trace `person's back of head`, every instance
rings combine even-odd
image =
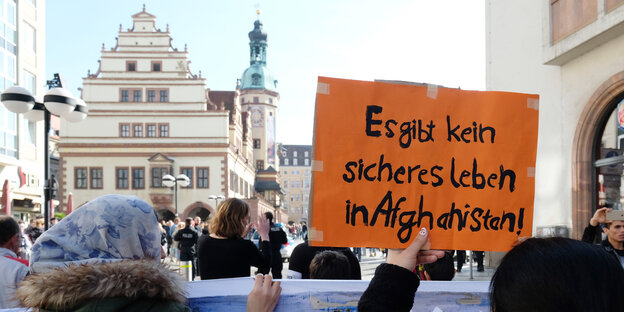
[[[271,212],[265,212],[264,216],[265,214],[265,216],[269,221],[270,222],[272,223],[273,221],[274,216],[273,215]]]
[[[437,281],[450,281],[454,278],[455,274],[455,269],[453,259],[449,252],[445,252],[444,257],[440,258],[435,262],[424,265],[425,272],[428,277],[428,280]]]
[[[513,248],[502,260],[492,279],[490,286],[490,309],[497,312],[512,311],[621,311],[624,306],[624,270],[617,259],[600,247],[571,239],[554,237],[556,238],[531,238]]]
[[[191,225],[191,224],[193,221],[193,219],[189,217],[188,217],[185,219],[185,223],[186,227],[192,226]]]
[[[326,250],[316,254],[310,265],[310,279],[349,279],[351,270],[348,258],[343,254],[337,251]]]
[[[0,215],[0,247],[6,248],[11,250],[15,252],[19,246],[18,239],[16,235],[20,232],[20,228],[18,223],[13,217],[6,215]]]
[[[249,217],[249,206],[245,201],[235,198],[228,198],[220,203],[216,216],[210,221],[210,227],[209,225],[210,232],[218,236],[228,238],[233,238],[242,237],[246,224],[245,220]]]

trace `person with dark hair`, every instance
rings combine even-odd
[[[431,263],[444,256],[444,251],[430,250],[425,250],[429,245],[429,236],[426,228],[422,228],[407,248],[403,250],[392,249],[388,251],[387,263],[382,264],[377,267],[373,278],[361,297],[358,304],[358,311],[410,311],[413,305],[415,293],[420,283],[418,276],[414,271],[418,264],[422,264]]]
[[[22,260],[17,258],[20,244],[21,232],[20,227],[16,220],[10,216],[4,215],[0,215],[0,271],[2,272],[0,275],[0,309],[14,308],[19,307],[18,303],[13,297],[18,284],[28,275],[28,264]]]
[[[622,311],[624,304],[624,270],[614,258],[602,248],[572,239],[556,237],[552,238],[530,238],[519,244],[504,256],[493,277],[490,286],[490,306],[492,311],[500,312],[511,311]]]
[[[455,269],[453,263],[453,258],[449,252],[445,252],[443,257],[440,258],[435,262],[423,265],[422,275],[421,280],[442,281],[450,281],[454,278],[455,274]]]
[[[605,250],[616,258],[624,268],[624,221],[609,221],[606,217],[607,212],[611,211],[613,209],[604,207],[599,209],[598,209],[590,220],[589,224],[585,229],[581,240],[588,243],[594,243],[599,236],[600,238],[600,232],[604,232],[606,234],[606,238],[599,243]],[[602,230],[600,230],[600,224],[604,224]]]
[[[350,270],[347,279],[354,280],[361,280],[361,268],[358,260],[354,253],[349,248],[331,247],[323,247],[309,246],[307,240],[307,236],[305,236],[304,242],[296,246],[293,250],[289,260],[288,273],[288,279],[310,279],[310,265],[315,256],[319,253],[328,250],[340,252],[348,258]]]
[[[288,242],[286,234],[279,225],[275,224],[273,221],[274,215],[270,212],[265,212],[265,216],[268,220],[270,224],[269,239],[271,247],[271,252],[272,256],[271,261],[271,273],[274,279],[282,279],[283,260],[281,256],[280,250],[283,244],[287,244]]]
[[[180,251],[180,261],[192,261],[192,279],[194,280],[196,273],[196,268],[197,266],[195,262],[196,254],[196,249],[195,247],[198,241],[198,235],[194,228],[191,225],[193,221],[191,218],[185,218],[185,227],[176,233],[174,239],[175,241],[179,242],[178,247]]]
[[[260,217],[256,226],[260,236],[260,251],[252,241],[243,239],[254,224],[249,222],[249,206],[245,201],[235,198],[228,198],[219,204],[217,214],[210,222],[210,234],[201,236],[198,246],[198,259],[201,279],[212,279],[250,276],[251,265],[257,267],[259,273],[268,274],[271,261],[271,249],[269,241],[269,222],[266,218]]]
[[[310,279],[333,279],[344,280],[349,279],[350,269],[349,261],[345,255],[336,251],[327,250],[319,253],[314,257],[310,265]]]

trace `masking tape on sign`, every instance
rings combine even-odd
[[[312,171],[321,172],[323,171],[323,161],[315,160],[313,160],[312,163]]]
[[[436,99],[438,94],[438,87],[437,85],[427,84],[427,97],[434,99]]]
[[[539,99],[533,98],[528,98],[527,101],[527,108],[537,110],[539,110]]]
[[[530,177],[535,177],[535,167],[528,167],[527,170],[527,176]]]
[[[323,231],[317,230],[313,227],[309,229],[308,234],[310,240],[315,241],[323,241]]]
[[[326,83],[321,83],[319,82],[317,86],[317,92],[318,94],[329,95],[330,91],[330,85]]]

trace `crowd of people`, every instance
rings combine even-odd
[[[88,311],[92,310],[125,311],[139,309],[143,311],[189,311],[186,301],[184,284],[179,275],[162,262],[167,256],[193,263],[194,273],[202,279],[213,279],[251,276],[254,266],[256,271],[254,286],[247,298],[247,311],[272,311],[278,302],[281,291],[280,281],[283,262],[278,249],[287,242],[285,230],[273,222],[273,214],[267,213],[251,223],[249,206],[242,199],[230,198],[222,202],[213,218],[205,223],[200,218],[159,222],[151,205],[136,196],[105,195],[90,201],[44,232],[37,217],[28,227],[9,216],[0,216],[0,308],[25,307],[49,311]],[[608,208],[600,208],[592,217],[581,241],[564,238],[531,238],[519,243],[504,256],[491,281],[490,303],[492,311],[620,311],[623,301],[622,296],[624,273],[624,221],[607,221]],[[462,267],[454,268],[452,251],[425,250],[429,240],[429,230],[424,227],[405,250],[387,250],[387,263],[378,266],[374,276],[359,302],[358,311],[408,311],[413,307],[415,294],[421,280],[451,280]],[[315,279],[361,279],[361,268],[356,254],[347,248],[309,246],[305,241],[293,250],[288,269],[288,278]],[[260,235],[258,246],[244,237],[253,229]],[[478,260],[483,261],[478,252],[473,252]]]

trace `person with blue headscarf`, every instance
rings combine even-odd
[[[22,305],[48,311],[96,311],[125,311],[139,309],[143,311],[187,311],[184,284],[176,274],[160,264],[161,254],[160,235],[155,212],[149,204],[136,196],[106,195],[92,200],[72,213],[42,234],[33,246],[30,267],[31,275],[21,283],[16,294]]]

